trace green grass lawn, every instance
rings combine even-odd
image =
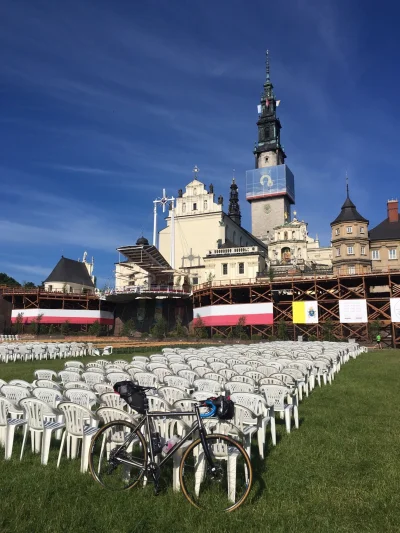
[[[48,467],[42,467],[38,456],[32,455],[28,448],[22,463],[18,459],[18,442],[11,462],[0,461],[0,532],[81,533],[192,532],[312,532],[387,533],[400,531],[400,507],[398,490],[400,486],[400,418],[398,414],[398,398],[400,366],[400,351],[382,350],[362,355],[346,364],[331,386],[316,389],[300,406],[301,428],[286,436],[283,424],[278,422],[279,443],[275,449],[269,448],[264,464],[259,461],[254,446],[253,461],[255,481],[250,498],[241,509],[229,515],[214,515],[193,509],[181,494],[174,494],[169,486],[155,498],[151,486],[121,494],[109,493],[96,484],[89,475],[79,474],[79,461],[62,460],[60,469],[56,469],[57,445],[52,449]],[[62,368],[64,361],[0,365],[0,377],[7,380],[18,377],[31,380],[34,367]]]

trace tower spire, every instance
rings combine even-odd
[[[347,171],[346,169],[346,188],[347,198],[349,198],[349,181]]]
[[[238,188],[234,175],[232,178],[232,182],[230,186],[230,194],[229,201],[228,216],[235,222],[239,225],[241,225],[241,213],[239,203]]]
[[[269,82],[270,80],[270,67],[269,54],[269,50],[267,50],[266,53],[266,81]]]

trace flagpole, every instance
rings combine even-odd
[[[154,207],[154,215],[153,232],[153,246],[157,247],[156,246],[157,234],[157,200],[153,201]]]

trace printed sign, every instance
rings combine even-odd
[[[339,314],[341,323],[368,323],[367,306],[366,299],[349,299],[347,300],[339,300]]]

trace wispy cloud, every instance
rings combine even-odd
[[[51,268],[42,266],[34,265],[23,265],[16,263],[2,262],[3,267],[19,272],[23,274],[27,274],[37,276],[47,277],[51,271],[52,267]]]

